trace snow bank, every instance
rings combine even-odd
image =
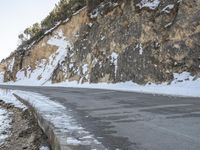
[[[10,90],[5,90],[7,89],[3,90],[5,89],[0,89],[0,99],[4,101],[5,103],[9,104],[13,104],[15,107],[23,109],[26,109],[26,106],[24,105],[16,99],[16,98]]]
[[[0,147],[4,142],[4,140],[8,137],[9,131],[9,130],[11,127],[10,125],[11,121],[10,117],[10,113],[5,110],[0,108]]]
[[[43,86],[65,87],[80,88],[85,88],[104,89],[112,90],[127,91],[133,92],[150,93],[156,94],[171,95],[177,96],[192,97],[200,97],[200,78],[196,78],[193,76],[188,72],[184,72],[179,74],[178,73],[174,73],[174,80],[169,84],[170,83],[154,84],[150,83],[145,85],[140,85],[130,81],[128,82],[124,82],[113,84],[114,83],[107,84],[109,83],[104,83],[92,84],[88,83],[80,84],[76,81],[71,81],[73,82],[66,81],[61,83],[53,84],[50,81],[45,83]],[[37,82],[32,81],[34,82],[25,82],[27,83],[19,82],[14,82],[4,83],[4,85],[17,85],[34,86],[38,86]]]
[[[73,115],[71,115],[71,110],[67,110],[65,107],[58,103],[53,101],[46,97],[36,93],[19,91],[14,91],[12,92],[16,94],[27,101],[36,109],[37,113],[41,115],[48,123],[49,121],[49,125],[56,129],[54,134],[59,137],[56,138],[66,139],[67,140],[63,141],[65,145],[72,146],[91,146],[92,148],[96,148],[96,146],[100,146],[102,144],[96,140],[92,134],[87,131],[79,124],[77,122],[73,117]]]
[[[191,74],[187,72],[184,72],[180,74],[176,73],[174,75],[174,79],[171,83],[171,84],[166,83],[158,84],[153,84],[139,85],[130,81],[128,82],[112,84],[105,83],[91,84],[87,83],[81,84],[76,83],[78,82],[67,82],[67,81],[62,83],[56,84],[47,83],[46,86],[56,86],[67,87],[84,88],[88,88],[105,89],[112,90],[129,91],[133,92],[150,93],[158,94],[171,95],[177,96],[194,97],[200,97],[200,78],[195,79],[195,77],[191,76]]]

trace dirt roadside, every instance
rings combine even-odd
[[[5,104],[1,99],[0,101],[0,108],[3,108],[12,113],[11,135],[7,138],[4,144],[0,146],[0,150],[40,150],[41,147],[50,147],[48,141],[48,139],[39,126],[34,117],[32,113],[28,110],[24,110],[17,108],[16,108],[11,104]]]

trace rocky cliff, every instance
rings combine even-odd
[[[81,83],[87,82],[94,83],[104,82],[111,83],[130,81],[142,84],[150,82],[156,83],[160,83],[165,81],[170,82],[173,78],[173,73],[180,73],[185,71],[190,72],[196,76],[200,76],[200,0],[122,0],[112,0],[103,2],[88,12],[87,7],[82,8],[69,19],[64,21],[59,25],[45,34],[43,38],[35,42],[26,49],[18,49],[8,58],[1,62],[6,66],[6,70],[4,74],[4,81],[21,81],[26,82],[34,81],[41,85],[47,82],[56,83],[66,81],[77,81]]]

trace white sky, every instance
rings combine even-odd
[[[55,4],[60,0],[1,0],[0,5],[0,60],[6,57],[13,51],[16,49],[18,41],[18,35],[27,27],[31,26],[34,22],[39,22],[48,15],[50,11],[54,8]]]

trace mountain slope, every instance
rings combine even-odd
[[[76,13],[68,20],[64,21],[54,29],[45,35],[43,38],[31,45],[29,49],[16,51],[8,58],[1,62],[6,66],[6,70],[4,74],[4,82],[13,81],[20,82],[25,84],[28,82],[33,82],[38,85],[42,85],[48,82],[56,83],[66,81],[77,81],[81,83],[87,82],[92,83],[101,83],[99,82],[112,83],[130,81],[142,84],[151,82],[152,83],[170,82],[174,79],[173,73],[181,73],[185,71],[189,72],[198,77],[200,74],[200,46],[199,42],[200,36],[200,0],[192,1],[187,0],[183,1],[177,0],[137,0],[129,1],[124,0],[117,2],[107,1],[102,3],[96,7],[89,14],[86,6]]]

